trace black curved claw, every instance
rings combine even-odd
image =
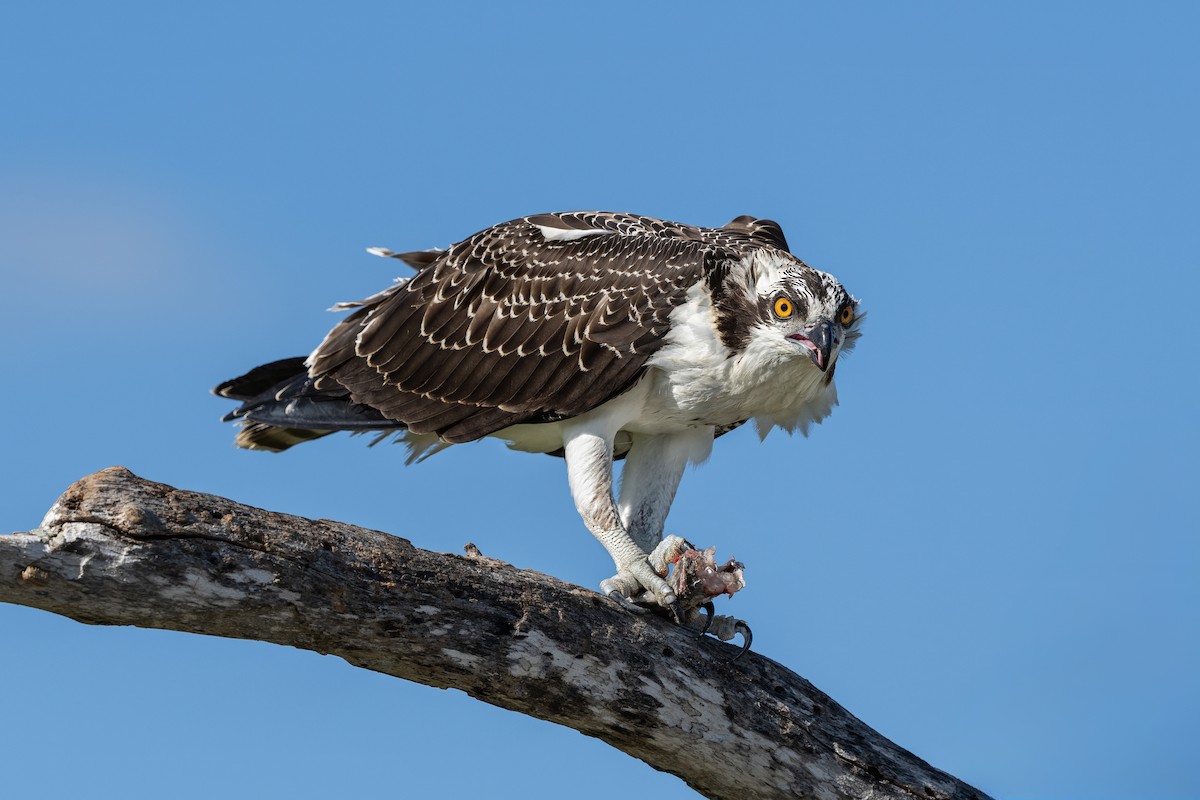
[[[752,633],[750,628],[743,622],[739,621],[735,626],[735,630],[743,635],[744,643],[740,652],[726,663],[731,663],[735,662],[745,654],[750,649],[752,641]]]
[[[711,601],[704,603],[701,607],[706,613],[706,618],[697,638],[701,639],[705,637],[711,627],[712,622],[715,614],[715,608],[712,602]]]
[[[670,604],[669,609],[676,624],[683,626],[686,624],[686,616],[679,601],[676,601]]]
[[[617,590],[613,590],[606,593],[609,598],[617,602],[620,606],[626,610],[640,615],[645,614],[647,609],[635,603]]]

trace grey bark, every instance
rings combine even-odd
[[[701,794],[714,798],[986,798],[984,794],[916,757],[875,732],[801,677],[753,651],[733,664],[726,661],[737,649],[710,639],[703,642],[663,618],[630,614],[594,592],[478,555],[461,556],[424,551],[396,536],[326,520],[315,521],[241,505],[225,498],[174,489],[114,467],[89,476],[68,487],[37,530],[0,537],[0,601],[40,608],[89,624],[141,626],[273,642],[339,656],[354,665],[436,687],[455,687],[482,701],[574,728],[682,779]]]

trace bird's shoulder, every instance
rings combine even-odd
[[[634,281],[649,288],[659,277],[671,278],[681,273],[696,277],[709,273],[755,249],[768,248],[787,251],[787,241],[777,222],[742,215],[721,228],[708,228],[628,213],[596,211],[573,211],[530,215],[494,225],[450,246],[422,265],[410,289],[415,292],[430,284],[461,284],[463,275],[484,272],[515,281],[556,275],[568,279],[581,275],[592,288],[604,290]]]

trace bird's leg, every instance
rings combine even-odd
[[[671,566],[682,553],[695,548],[682,537],[673,535],[663,537],[664,524],[687,463],[703,460],[711,451],[713,428],[701,426],[689,432],[666,435],[633,434],[622,472],[619,507],[623,523],[630,534],[649,555],[649,563],[659,576],[666,577]],[[677,599],[682,599],[676,584]]]
[[[619,506],[622,521],[631,536],[648,554],[655,550],[661,540],[667,514],[675,496],[687,459],[675,458],[666,436],[634,436],[631,448],[626,456],[622,471]],[[661,571],[662,563],[654,566]]]
[[[711,450],[713,429],[706,425],[685,434],[659,435],[635,434],[622,471],[619,507],[623,523],[630,534],[649,555],[651,564],[659,574],[665,576],[668,564],[682,551],[691,547],[679,536],[663,537],[664,524],[685,468],[689,462],[703,460]]]
[[[629,600],[646,592],[659,606],[672,607],[676,602],[676,594],[650,564],[647,551],[630,534],[621,518],[613,493],[612,438],[585,431],[576,431],[564,438],[564,450],[572,496],[584,523],[610,554],[617,568],[617,574],[600,584],[602,592]]]

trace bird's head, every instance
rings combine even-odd
[[[760,289],[758,298],[761,324],[795,350],[795,354],[807,357],[818,370],[831,373],[839,354],[851,349],[860,335],[859,324],[862,317],[858,309],[858,303],[833,276],[804,265],[798,265],[783,270],[775,281]]]

